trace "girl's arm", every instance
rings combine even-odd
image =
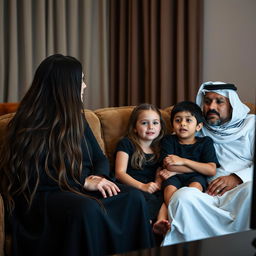
[[[152,182],[145,184],[135,179],[128,174],[126,173],[128,164],[129,156],[128,154],[122,151],[118,151],[116,155],[115,168],[115,175],[118,180],[127,185],[129,185],[138,189],[146,192],[153,193],[158,190],[161,188],[154,182]]]
[[[199,162],[195,161],[185,158],[180,157],[176,155],[168,155],[164,160],[165,165],[168,170],[172,168],[172,166],[180,167],[180,172],[181,171],[182,171],[183,173],[190,172],[191,169],[204,175],[210,176],[214,176],[216,173],[216,164],[212,162],[206,163]],[[190,169],[188,169],[184,168],[184,171],[181,167],[186,167]],[[179,172],[177,169],[174,171]]]

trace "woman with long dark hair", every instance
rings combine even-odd
[[[56,54],[46,58],[39,66],[35,74],[32,85],[22,100],[15,115],[8,125],[6,138],[1,146],[0,167],[1,192],[4,198],[13,239],[13,255],[101,255],[119,253],[153,246],[151,229],[148,215],[143,196],[137,190],[116,184],[109,178],[109,165],[107,159],[101,150],[82,112],[83,106],[82,99],[83,91],[86,86],[84,82],[81,63],[73,57]]]

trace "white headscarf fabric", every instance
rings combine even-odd
[[[204,95],[208,92],[214,92],[228,98],[232,107],[232,116],[231,120],[219,126],[211,126],[207,122],[202,130],[203,135],[213,137],[216,143],[227,143],[231,141],[235,140],[240,137],[243,133],[245,129],[252,129],[255,127],[248,127],[247,123],[246,118],[250,110],[246,105],[241,102],[236,91],[228,89],[224,89],[208,90],[204,89],[204,85],[218,85],[227,84],[223,82],[213,82],[209,82],[203,83],[199,89],[196,99],[196,102],[202,109],[203,105],[203,101]]]

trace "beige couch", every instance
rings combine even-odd
[[[98,142],[102,149],[110,160],[110,162],[113,166],[113,153],[117,143],[120,138],[125,134],[129,118],[131,112],[134,107],[132,106],[127,106],[123,107],[116,107],[104,108],[93,111],[85,109],[85,116],[89,123]],[[9,234],[4,237],[4,207],[1,195],[0,196],[0,256],[4,255],[3,252],[5,246],[6,255],[11,255],[11,248],[10,244],[11,240],[11,236]],[[4,138],[6,130],[6,126],[10,119],[13,117],[14,113],[11,113],[0,116],[0,146],[1,144],[1,140]],[[166,122],[168,130],[170,131],[170,124],[169,120],[170,114],[172,107],[168,107],[167,109],[161,110],[163,117]],[[4,106],[0,103],[0,113],[2,109],[2,114],[8,112],[8,107]],[[12,102],[10,105],[10,112],[16,111],[17,105],[16,103],[15,107]],[[251,109],[251,113],[255,113],[255,105],[249,103],[247,104]]]

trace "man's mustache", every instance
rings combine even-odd
[[[215,114],[219,116],[220,118],[220,115],[217,111],[213,109],[214,110],[211,110],[207,111],[206,116],[208,116],[210,114]]]

